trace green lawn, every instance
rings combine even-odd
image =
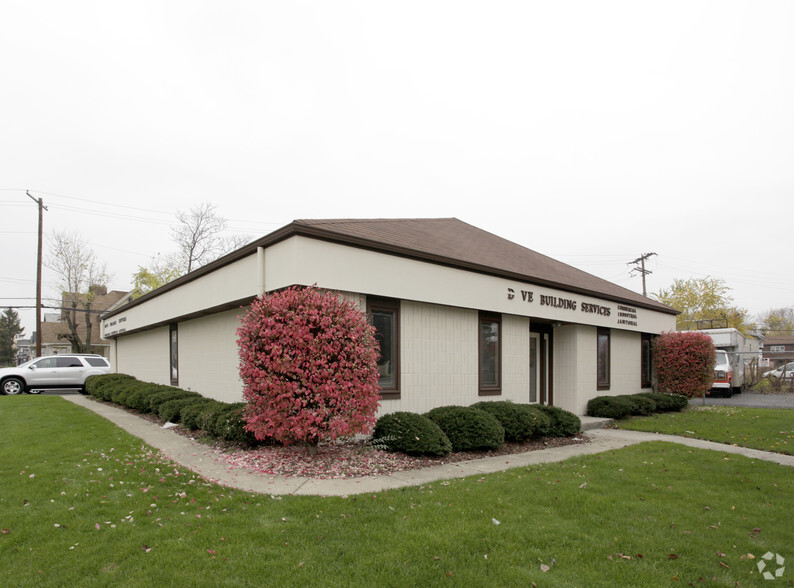
[[[639,417],[618,421],[617,425],[624,429],[663,433],[702,439],[791,455],[794,451],[794,409],[741,408],[737,407],[702,406],[691,406],[681,413],[668,413],[645,417]]]
[[[762,585],[756,565],[767,551],[794,558],[794,527],[789,520],[794,497],[794,468],[660,442],[647,443],[594,456],[400,490],[346,498],[270,497],[231,490],[205,481],[161,459],[156,452],[93,413],[53,396],[0,397],[0,553],[2,586],[522,586],[611,586]],[[787,570],[776,586],[794,580],[794,571]]]

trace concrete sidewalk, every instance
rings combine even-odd
[[[350,479],[320,479],[259,474],[241,469],[230,469],[216,459],[216,452],[210,448],[112,405],[101,403],[82,395],[63,395],[64,399],[91,410],[157,449],[166,457],[214,482],[241,490],[270,495],[306,495],[337,496],[376,492],[467,476],[488,474],[511,468],[561,461],[576,456],[593,454],[616,449],[647,441],[668,441],[694,447],[741,455],[794,467],[794,457],[711,442],[668,435],[609,429],[589,429],[590,443],[539,450],[524,453],[485,458],[417,470],[404,471],[382,476]],[[585,423],[589,422],[586,416],[582,418]],[[598,424],[594,418],[591,423]]]

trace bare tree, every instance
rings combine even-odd
[[[217,205],[208,202],[204,202],[186,212],[180,211],[176,213],[178,224],[171,228],[171,236],[180,248],[178,254],[182,271],[187,273],[209,263],[224,254],[238,248],[249,241],[248,236],[238,235],[229,237],[222,235],[227,228],[226,220],[216,212]]]
[[[107,292],[106,285],[110,278],[105,265],[98,262],[94,253],[76,232],[61,231],[51,234],[50,255],[47,265],[56,272],[62,300],[62,315],[69,329],[69,333],[59,336],[69,340],[76,352],[91,353],[91,333],[93,322],[93,302],[97,296]]]

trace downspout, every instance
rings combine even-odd
[[[260,246],[261,247],[257,247],[257,261],[258,275],[257,290],[256,295],[260,296],[264,294],[266,285],[265,284],[265,248]]]

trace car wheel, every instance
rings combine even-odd
[[[25,390],[25,384],[21,379],[17,378],[9,378],[3,382],[2,386],[2,390],[5,394],[10,395],[17,395],[23,393]]]

